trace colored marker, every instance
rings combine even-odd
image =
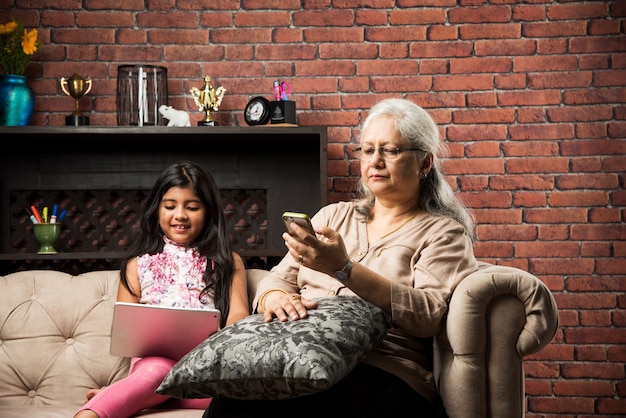
[[[63,210],[60,214],[57,219],[57,222],[59,222],[66,216],[67,212],[67,210]]]
[[[29,218],[33,224],[37,224],[38,223],[37,220],[30,209],[31,208],[25,207],[26,210],[29,217]]]
[[[34,205],[31,205],[30,209],[31,209],[34,216],[38,222],[38,223],[42,223],[42,219],[37,209]]]
[[[50,223],[56,223],[57,219],[58,205],[56,204],[54,204],[52,210],[52,212],[50,218]]]
[[[43,223],[47,223],[48,219],[48,208],[45,206],[42,211],[42,217]]]

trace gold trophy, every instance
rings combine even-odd
[[[205,112],[205,116],[204,119],[198,122],[198,126],[215,126],[215,122],[212,117],[211,111],[218,111],[221,102],[226,90],[222,85],[216,89],[211,85],[211,79],[207,74],[204,78],[205,84],[202,90],[195,87],[191,88],[190,92],[196,104],[200,110]]]
[[[82,114],[79,108],[79,99],[88,94],[92,86],[92,80],[89,78],[83,78],[75,73],[68,79],[62,77],[60,82],[61,88],[66,95],[71,96],[75,99],[75,110],[71,115],[67,116],[65,125],[72,126],[82,126],[89,125],[89,117]]]

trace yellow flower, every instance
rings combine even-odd
[[[0,24],[0,68],[4,74],[23,75],[33,55],[37,50],[40,44],[37,40],[38,34],[37,29],[27,30],[19,20],[11,19],[12,20],[4,24]]]
[[[9,34],[14,32],[18,25],[16,21],[12,21],[5,24],[0,24],[0,35],[2,35]]]
[[[25,28],[24,35],[22,39],[22,45],[24,53],[28,55],[33,55],[37,48],[37,40],[38,32],[36,28],[28,32]]]

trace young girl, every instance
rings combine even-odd
[[[249,315],[245,267],[241,257],[231,251],[217,185],[210,173],[201,166],[191,162],[178,162],[165,169],[148,195],[145,210],[141,219],[139,234],[129,253],[129,257],[122,262],[117,301],[167,305],[173,306],[218,308],[222,313],[221,326],[225,326]],[[76,413],[75,418],[117,418],[130,417],[142,410],[161,404],[170,398],[154,392],[176,361],[159,357],[131,358],[129,376],[101,390],[95,389],[88,391],[86,404]],[[191,399],[178,401],[176,408],[205,409],[212,399]]]

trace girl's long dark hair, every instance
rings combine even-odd
[[[122,283],[130,292],[134,294],[128,283],[128,278],[126,272],[128,262],[138,256],[145,254],[153,254],[163,251],[164,246],[163,233],[159,224],[159,207],[165,193],[172,187],[191,188],[202,201],[206,208],[206,220],[204,229],[193,244],[198,250],[201,255],[206,257],[207,264],[204,276],[206,287],[203,291],[201,296],[213,292],[215,305],[221,312],[221,322],[223,327],[229,312],[230,291],[234,269],[234,261],[230,243],[228,236],[218,187],[210,173],[201,165],[187,161],[183,161],[172,164],[163,171],[148,195],[141,220],[138,234],[128,253],[127,257],[122,261],[120,274]]]

